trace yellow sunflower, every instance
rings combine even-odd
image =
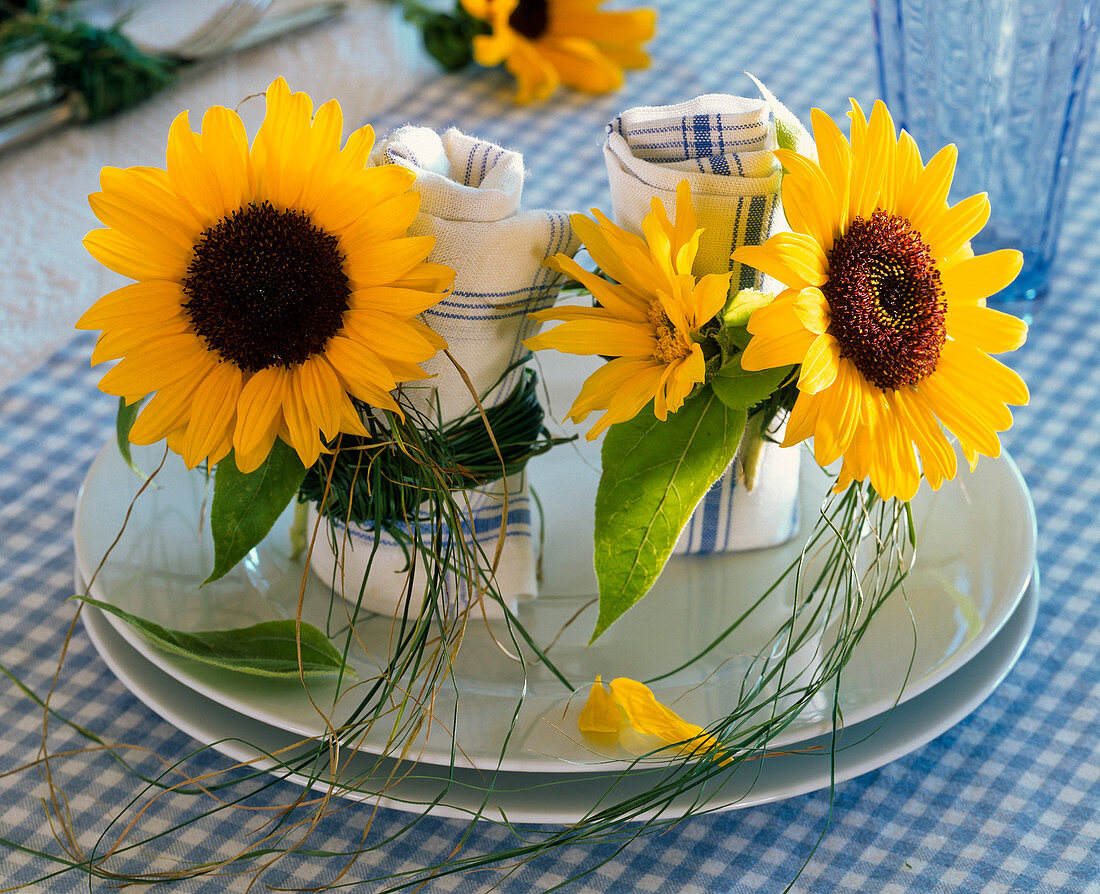
[[[585,270],[571,258],[559,253],[546,264],[576,279],[589,290],[599,307],[557,307],[531,314],[536,321],[561,320],[563,324],[524,341],[533,350],[551,348],[567,353],[614,357],[586,380],[568,415],[579,423],[595,410],[606,410],[586,436],[591,441],[612,424],[632,419],[652,400],[654,416],[662,421],[678,410],[694,387],[705,379],[705,362],[701,348],[691,336],[724,308],[731,274],[710,274],[697,279],[691,272],[701,232],[697,225],[687,180],[678,185],[675,224],[671,222],[661,201],[655,197],[642,224],[644,238],[621,229],[594,208],[595,221],[577,213],[571,217],[573,228],[600,269],[615,282]]]
[[[868,120],[853,99],[851,144],[828,115],[815,109],[811,116],[819,161],[780,149],[775,153],[788,172],[781,188],[785,215],[794,232],[773,235],[764,245],[739,247],[733,257],[775,277],[787,287],[772,304],[755,311],[748,324],[752,338],[742,357],[743,368],[755,370],[801,363],[798,396],[786,429],[785,446],[813,437],[816,459],[824,466],[843,456],[838,492],[854,480],[868,479],[881,497],[908,500],[915,494],[922,474],[934,489],[955,476],[956,460],[943,428],[955,434],[972,469],[979,455],[998,456],[999,433],[1012,425],[1008,404],[1026,404],[1029,392],[1019,376],[988,354],[1014,350],[1024,342],[1027,326],[1015,317],[984,307],[984,299],[1010,283],[1021,269],[1021,253],[1006,249],[975,257],[968,243],[987,221],[990,207],[984,193],[948,206],[947,198],[956,158],[955,146],[945,147],[924,165],[913,139],[903,131],[899,138],[885,104],[876,103]]]
[[[607,93],[622,87],[624,68],[646,68],[651,60],[640,46],[654,36],[656,15],[652,9],[608,12],[599,9],[604,0],[462,0],[462,6],[469,14],[487,23],[492,33],[475,37],[473,45],[475,62],[484,66],[504,65],[518,82],[516,102],[547,98],[560,83],[586,93]]]
[[[449,268],[423,262],[433,247],[434,237],[407,235],[419,208],[419,194],[408,190],[415,175],[401,166],[365,167],[374,139],[369,126],[355,131],[341,149],[342,113],[336,100],[323,104],[314,116],[310,97],[292,92],[281,77],[266,90],[267,114],[250,148],[241,118],[224,107],[213,107],[204,114],[201,133],[192,132],[186,111],[174,120],[168,139],[165,170],[148,167],[102,170],[101,191],[90,196],[91,208],[106,228],[91,231],[83,242],[96,261],[136,281],[101,298],[79,320],[77,328],[102,330],[91,363],[121,358],[101,379],[100,388],[131,403],[152,394],[129,433],[134,444],[149,444],[163,439],[192,467],[205,460],[213,465],[233,450],[238,468],[247,473],[263,463],[278,436],[294,448],[307,467],[317,459],[323,443],[341,433],[366,434],[349,395],[374,406],[400,412],[391,394],[397,383],[425,377],[419,364],[433,356],[445,343],[415,316],[438,301],[454,276]]]

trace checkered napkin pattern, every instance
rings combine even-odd
[[[456,270],[455,285],[446,298],[423,314],[428,324],[448,342],[450,357],[440,354],[424,365],[431,379],[403,387],[410,401],[425,418],[448,422],[474,412],[479,399],[485,408],[504,402],[520,381],[527,352],[522,343],[538,326],[527,315],[554,303],[562,277],[542,264],[547,258],[560,252],[571,255],[579,248],[565,211],[521,210],[524,169],[522,155],[451,128],[441,135],[427,127],[403,126],[379,141],[372,158],[375,163],[397,163],[417,172],[413,189],[421,195],[421,210],[409,233],[434,236],[436,244],[428,260]],[[461,493],[460,500],[467,508],[466,540],[483,552],[485,565],[497,558],[499,531],[505,521],[505,534],[494,576],[498,593],[511,605],[537,594],[537,561],[531,501],[524,473]],[[372,554],[375,531],[358,528],[347,531],[338,525],[335,539],[341,561],[327,548],[315,549],[312,564],[324,579],[333,579],[349,599],[358,599],[361,580],[367,579],[362,605],[367,609],[392,614],[401,603],[408,560],[405,550],[387,535],[379,535],[380,548]],[[470,587],[458,578],[449,583],[456,608],[468,602]],[[498,603],[487,600],[482,604],[489,615],[501,612]]]
[[[703,229],[694,271],[698,275],[732,271],[731,290],[761,287],[759,275],[751,268],[732,261],[729,255],[740,245],[761,243],[781,221],[780,198],[781,169],[771,150],[776,147],[775,131],[767,105],[763,101],[710,93],[682,103],[627,109],[608,125],[604,150],[615,220],[626,229],[640,233],[642,221],[656,196],[673,215],[676,187],[684,178],[689,181],[699,226]],[[790,539],[798,529],[799,449],[783,450],[770,441],[764,447],[756,486],[750,491],[743,485],[740,455],[706,493],[673,550],[677,555],[740,551],[775,545]]]

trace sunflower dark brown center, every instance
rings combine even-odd
[[[330,338],[340,329],[350,293],[337,238],[316,227],[307,214],[296,211],[278,211],[266,202],[245,206],[203,232],[194,249],[193,258],[181,282],[187,300],[183,304],[196,332],[205,340],[210,349],[249,373],[275,366],[289,367],[322,352]]]
[[[822,288],[831,309],[829,332],[840,343],[841,357],[849,358],[868,381],[884,391],[915,384],[935,371],[946,336],[944,295],[939,274],[927,245],[907,220],[876,210],[869,219],[856,218],[845,235],[837,239],[828,255],[830,279]]]
[[[509,18],[509,25],[511,29],[529,39],[534,40],[541,36],[547,29],[549,17],[548,0],[519,0],[517,7],[511,14]]]

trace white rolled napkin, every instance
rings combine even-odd
[[[684,179],[688,179],[699,226],[703,229],[693,272],[698,276],[732,270],[731,291],[765,286],[756,270],[732,261],[729,255],[742,244],[761,244],[772,232],[786,228],[780,203],[781,167],[771,151],[776,148],[775,129],[768,106],[763,101],[709,93],[678,105],[630,108],[609,124],[604,154],[609,177],[613,215],[618,225],[638,234],[653,197],[661,198],[670,216],[674,212],[676,186]],[[674,549],[674,555],[749,550],[782,543],[798,531],[799,450],[767,442],[752,492],[742,485],[739,456],[705,496]]]
[[[539,327],[527,314],[554,304],[563,277],[542,264],[558,252],[572,256],[579,247],[566,211],[520,210],[524,172],[522,155],[451,129],[441,135],[427,128],[408,126],[395,130],[375,146],[372,162],[402,164],[418,174],[412,188],[421,194],[421,211],[410,229],[410,235],[433,235],[437,241],[428,261],[455,269],[454,288],[444,300],[424,313],[424,320],[449,343],[449,352],[466,373],[485,409],[506,401],[524,374],[519,362],[529,354],[522,344]],[[495,576],[496,590],[510,606],[537,593],[536,533],[525,473],[460,493],[459,503],[468,504],[466,537],[484,552],[483,566],[495,557],[507,494],[505,538]],[[429,419],[455,420],[477,406],[474,397],[451,361],[442,353],[423,365],[431,379],[402,386],[407,399]],[[402,602],[407,560],[400,546],[382,533],[371,565],[362,604],[367,610],[392,614]],[[356,601],[375,539],[374,530],[337,526],[338,541],[344,542],[336,585],[350,601]],[[311,565],[325,580],[332,580],[337,559],[327,547],[315,549]],[[471,591],[467,581],[449,581],[450,609],[464,609]],[[489,615],[501,614],[496,601],[484,600],[483,607]]]

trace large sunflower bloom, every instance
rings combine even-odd
[[[423,262],[435,243],[431,236],[409,237],[407,231],[419,208],[419,194],[409,191],[414,173],[397,165],[365,168],[374,138],[369,126],[355,131],[341,149],[342,113],[336,100],[323,104],[314,116],[309,96],[291,91],[281,77],[267,89],[267,115],[250,148],[241,118],[221,106],[205,112],[201,133],[192,132],[186,111],[175,119],[168,138],[166,168],[103,169],[100,192],[90,195],[91,208],[106,228],[90,232],[83,243],[96,260],[135,282],[101,298],[79,319],[78,328],[102,330],[91,363],[121,358],[101,379],[100,388],[131,403],[153,394],[129,432],[132,442],[145,445],[163,439],[192,467],[205,460],[213,465],[233,451],[237,467],[247,473],[263,463],[278,436],[294,448],[305,466],[312,465],[326,441],[341,433],[366,434],[349,395],[373,406],[400,412],[391,394],[397,383],[425,377],[421,366],[444,342],[415,316],[438,301],[454,275],[448,268]]]
[[[785,215],[794,232],[774,235],[763,245],[738,248],[733,257],[775,277],[787,287],[772,304],[756,311],[748,322],[752,338],[742,357],[742,367],[755,370],[800,363],[799,394],[786,428],[785,446],[813,437],[816,458],[823,466],[844,457],[836,490],[868,477],[881,498],[911,499],[923,475],[934,489],[956,474],[956,459],[943,428],[955,434],[972,469],[979,455],[998,456],[999,434],[1012,424],[1008,405],[1027,403],[1028,390],[1018,375],[988,355],[1018,348],[1027,334],[1024,322],[984,306],[984,299],[1013,281],[1023,257],[1011,249],[974,257],[968,243],[989,218],[989,203],[982,193],[948,207],[947,198],[957,153],[950,145],[923,164],[913,139],[903,131],[899,138],[885,105],[876,103],[869,120],[853,100],[851,144],[828,115],[815,108],[812,121],[819,162],[782,149],[775,153],[787,171],[782,192]]]
[[[595,410],[606,410],[586,436],[591,441],[610,425],[634,418],[651,400],[655,417],[662,421],[678,410],[694,387],[705,380],[705,362],[700,346],[691,336],[724,308],[731,274],[709,274],[698,279],[691,273],[701,231],[697,227],[687,180],[678,185],[675,224],[670,221],[662,202],[655,197],[642,223],[644,238],[621,229],[594,208],[595,221],[577,213],[570,218],[575,231],[600,269],[614,282],[585,270],[571,258],[559,253],[546,264],[576,279],[589,290],[599,307],[557,307],[531,314],[537,321],[562,320],[563,324],[524,341],[530,349],[551,348],[571,354],[595,354],[613,358],[586,380],[568,415],[578,423]]]
[[[469,14],[487,23],[492,33],[475,37],[473,42],[474,58],[478,64],[491,67],[503,64],[517,81],[516,102],[547,98],[560,83],[586,93],[606,93],[619,89],[623,82],[623,68],[648,68],[650,59],[640,46],[652,38],[655,30],[656,14],[651,10],[605,12],[599,9],[604,0],[462,0],[462,5]]]

